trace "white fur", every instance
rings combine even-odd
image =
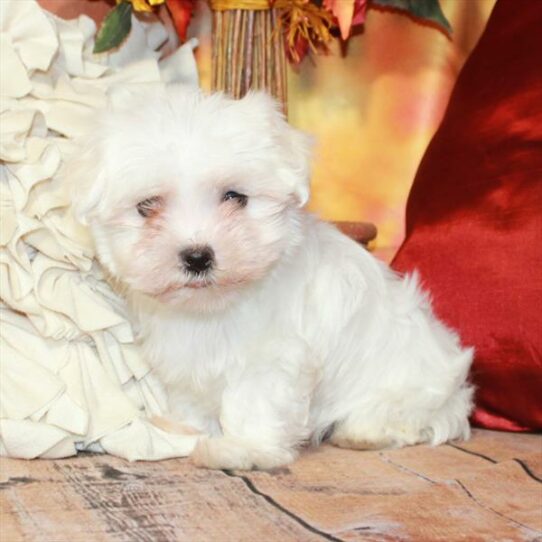
[[[473,350],[462,348],[457,336],[436,319],[415,275],[401,278],[332,226],[317,220],[301,208],[308,198],[310,141],[286,123],[271,98],[256,92],[239,101],[171,87],[164,90],[127,91],[98,119],[97,126],[67,172],[75,182],[75,206],[80,219],[91,225],[100,261],[127,289],[146,358],[167,387],[171,416],[209,435],[201,439],[192,457],[197,464],[214,468],[272,468],[292,461],[300,444],[328,437],[339,446],[366,448],[410,445],[423,442],[434,444],[468,436],[472,388],[466,381]],[[201,243],[213,247],[217,266],[205,278],[189,276],[179,263],[178,251]],[[138,215],[136,203],[159,194],[164,202],[154,223]],[[246,208],[220,198],[229,189],[248,195]]]

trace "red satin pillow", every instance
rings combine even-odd
[[[425,285],[432,294],[436,313],[460,334],[465,345],[475,345],[476,352],[472,378],[477,387],[474,424],[488,428],[516,431],[542,430],[542,0],[498,0],[483,36],[459,76],[444,119],[429,147],[417,173],[407,204],[407,236],[392,264],[399,271],[419,270]]]

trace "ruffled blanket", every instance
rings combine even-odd
[[[194,42],[183,46],[175,54],[160,62],[158,49],[168,36],[162,25],[142,23],[134,18],[131,36],[116,54],[92,55],[95,23],[85,15],[69,22],[43,11],[34,0],[1,0],[0,5],[0,161],[0,295],[0,454],[16,457],[66,457],[85,449],[104,451],[130,459],[157,459],[190,454],[196,437],[166,433],[148,421],[165,410],[165,395],[138,352],[123,302],[104,281],[86,230],[72,219],[67,194],[57,173],[66,157],[75,150],[73,139],[84,132],[96,108],[103,107],[109,86],[117,83],[180,82],[197,85],[197,71],[192,51]]]

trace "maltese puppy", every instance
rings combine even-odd
[[[274,468],[293,461],[301,444],[326,439],[338,447],[376,449],[468,438],[473,388],[466,382],[473,351],[462,347],[457,336],[433,315],[428,297],[420,288],[415,275],[400,277],[345,235],[302,209],[309,197],[311,139],[288,125],[273,99],[262,93],[251,93],[239,101],[173,86],[150,91],[118,90],[67,171],[76,184],[75,211],[80,220],[90,226],[101,263],[126,289],[144,354],[167,390],[171,420],[203,433],[191,457],[198,466],[229,469]]]

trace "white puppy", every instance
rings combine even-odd
[[[468,436],[472,389],[466,380],[473,352],[462,348],[457,336],[436,319],[414,276],[401,278],[329,224],[319,221],[302,209],[309,196],[310,139],[287,124],[272,99],[258,92],[239,100],[171,87],[150,92],[121,92],[102,116],[68,171],[76,185],[76,213],[91,227],[101,263],[126,287],[146,358],[166,386],[172,417],[204,433],[192,456],[197,464],[214,468],[271,468],[292,462],[301,443],[327,438],[338,446],[365,449],[410,445],[423,442],[434,444]]]

